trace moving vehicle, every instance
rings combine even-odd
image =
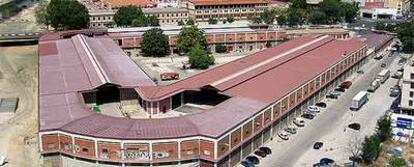
[[[296,134],[297,133],[296,128],[292,127],[288,127],[284,129],[285,131],[291,134]]]
[[[299,127],[303,127],[305,124],[305,122],[302,118],[298,117],[294,119],[293,123]]]
[[[353,110],[359,110],[362,106],[364,104],[368,101],[368,95],[367,91],[361,91],[356,95],[354,96],[351,102],[351,104],[350,109]]]
[[[258,149],[266,153],[267,155],[272,154],[272,150],[268,147],[261,147]]]
[[[241,165],[245,167],[254,167],[254,165],[251,161],[245,160],[241,162]]]
[[[259,157],[258,159],[256,156],[249,156],[245,158],[247,159],[246,160],[251,162],[252,163],[256,165],[260,163]]]
[[[347,126],[351,129],[357,130],[360,130],[361,126],[359,123],[352,123]]]
[[[383,54],[377,54],[374,58],[374,59],[379,60],[381,60],[383,58]]]
[[[346,81],[342,83],[339,87],[346,89],[349,89],[351,87],[352,83],[351,81]]]
[[[386,69],[383,70],[379,73],[378,74],[376,78],[377,79],[382,83],[383,83],[389,78],[390,74],[390,70]]]
[[[286,140],[290,139],[289,138],[289,136],[287,132],[281,131],[283,132],[279,132],[278,135],[281,139]]]
[[[320,109],[316,106],[308,106],[307,108],[307,112],[308,111],[316,113],[319,113],[320,111]]]
[[[254,153],[254,154],[263,158],[267,156],[267,155],[264,151],[260,150],[256,150]]]
[[[374,80],[368,88],[367,91],[370,92],[375,92],[378,87],[380,86],[380,82],[377,78],[376,80]]]
[[[319,102],[315,104],[315,106],[323,108],[326,108],[327,106],[327,104],[323,102]]]
[[[313,146],[314,149],[319,149],[323,146],[323,142],[315,142]]]
[[[172,80],[176,80],[179,79],[179,74],[177,73],[162,73],[161,75],[160,73],[160,77],[162,81]]]

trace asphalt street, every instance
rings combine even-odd
[[[348,134],[343,132],[347,124],[350,120],[349,115],[353,115],[349,108],[352,99],[360,90],[366,90],[369,85],[374,79],[377,73],[383,69],[380,66],[381,62],[386,63],[388,68],[390,63],[396,58],[394,57],[386,57],[380,61],[372,60],[362,67],[366,74],[353,74],[348,80],[354,81],[352,87],[348,90],[336,100],[327,100],[328,107],[312,120],[307,120],[304,128],[299,128],[298,133],[294,135],[287,141],[283,141],[277,137],[272,141],[266,144],[268,146],[272,148],[273,154],[261,160],[261,164],[258,166],[281,167],[285,167],[302,166],[302,162],[299,160],[312,161],[305,158],[311,156],[306,154],[316,141],[320,141],[322,137],[334,134],[339,138],[346,136]],[[389,104],[380,104],[375,106],[375,110],[384,111],[389,108]],[[380,116],[384,112],[376,112],[376,116],[364,114],[363,116],[370,118],[375,118]],[[355,117],[359,116],[358,112],[361,112],[375,100],[370,100],[361,110],[355,113]],[[392,83],[382,86],[383,91],[387,92]],[[392,98],[387,98],[390,100],[385,100],[384,103],[391,103]],[[307,162],[306,167],[316,162]],[[373,127],[371,124],[369,129],[375,129],[375,121]],[[381,94],[380,96],[388,97],[388,94]],[[364,127],[365,122],[361,122],[361,126]],[[338,135],[335,133],[339,131],[343,133]],[[387,83],[392,81],[389,80],[395,80],[390,78]],[[319,160],[320,157],[315,156],[319,159],[313,159],[314,160]],[[338,146],[330,146],[334,148]],[[324,139],[327,140],[334,140],[332,139]],[[328,146],[323,148],[330,148]]]

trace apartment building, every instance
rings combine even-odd
[[[413,62],[409,62],[408,64],[404,66],[404,70],[403,75],[401,93],[402,91],[401,98],[401,104],[400,102],[401,111],[403,114],[414,115],[414,107],[413,103],[414,99],[414,64]]]
[[[176,8],[168,7],[166,8],[144,8],[143,11],[146,14],[151,16],[155,16],[158,18],[160,25],[177,25],[179,21],[183,21],[185,23],[188,19],[190,15],[188,10],[183,8]]]
[[[189,10],[190,15],[194,16],[197,21],[206,21],[210,18],[214,18],[219,20],[223,20],[228,17],[232,17],[236,20],[246,20],[248,15],[257,15],[263,12],[267,7],[268,9],[269,2],[264,0],[219,0],[221,1],[213,0],[189,0],[180,2],[180,6],[185,8]]]

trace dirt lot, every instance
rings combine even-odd
[[[0,24],[0,32],[27,32],[25,31],[32,32],[41,31],[43,27],[39,25],[36,22],[35,13],[35,9],[39,3],[35,2],[28,1],[27,4],[28,8],[24,9],[20,13],[1,23]]]
[[[369,165],[362,165],[362,167],[386,167],[386,164],[391,156],[389,155],[387,155],[386,150],[390,149],[391,148],[399,147],[402,148],[402,156],[406,161],[409,164],[414,164],[414,145],[408,145],[410,144],[394,141],[388,141],[384,143],[383,142],[382,149],[383,150],[380,156],[373,164]]]
[[[37,97],[38,86],[37,79],[37,46],[24,46],[20,47],[0,47],[0,69],[1,73],[0,82],[0,97],[19,97],[19,103],[16,113],[1,113],[0,126],[0,155],[7,156],[8,160],[7,167],[36,167],[40,166],[39,159],[37,135],[38,126]]]

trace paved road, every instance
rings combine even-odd
[[[349,111],[349,107],[351,100],[355,94],[362,90],[365,90],[374,78],[378,72],[382,69],[377,61],[373,60],[365,65],[364,67],[365,75],[360,75],[356,74],[350,77],[350,80],[353,80],[353,84],[351,88],[337,100],[328,102],[328,108],[324,111],[312,121],[307,121],[305,127],[298,130],[298,134],[294,135],[289,141],[282,141],[278,138],[267,144],[269,146],[273,149],[274,154],[270,157],[265,158],[261,161],[262,166],[281,167],[299,166],[295,164],[300,160],[301,157],[306,157],[307,151],[311,148],[315,141],[319,140],[324,136],[331,134],[339,129],[343,132],[343,130],[349,120],[348,116],[351,111]],[[394,60],[394,57],[387,57],[380,61],[389,64]],[[390,106],[387,104],[380,107],[384,110]],[[309,162],[308,167],[311,163],[313,162]],[[365,106],[368,106],[370,102]],[[378,115],[382,115],[379,112]],[[385,90],[386,88],[381,88]]]

